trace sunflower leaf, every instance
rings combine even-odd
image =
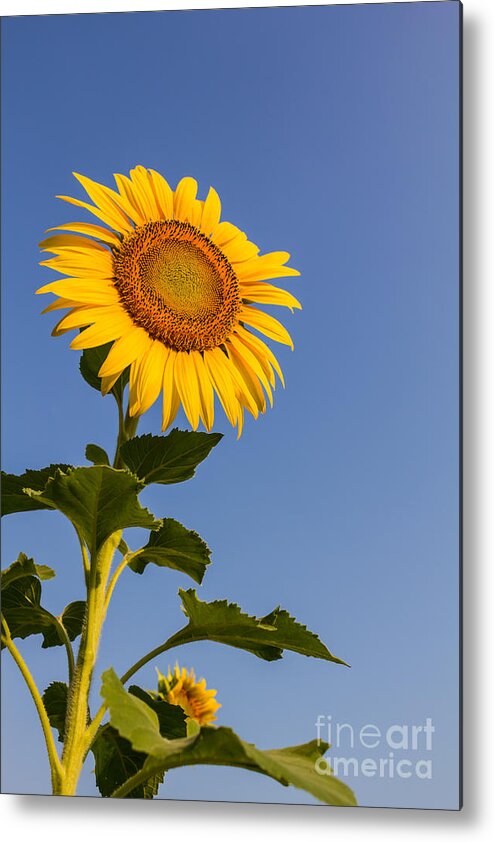
[[[2,516],[12,513],[53,508],[38,498],[30,496],[25,492],[26,488],[42,492],[48,480],[56,474],[58,470],[66,471],[70,469],[70,465],[60,464],[53,464],[45,468],[38,470],[27,470],[21,475],[17,475],[1,472],[1,504]]]
[[[184,431],[175,428],[166,436],[155,436],[148,434],[136,437],[124,443],[120,449],[121,458],[129,469],[146,484],[154,483],[167,484],[182,482],[193,477],[198,464],[203,461],[222,438],[222,434]]]
[[[113,726],[106,725],[99,730],[91,749],[95,759],[95,772],[96,784],[103,797],[109,797],[115,789],[142,769],[147,758],[146,754],[136,751],[128,740],[121,736]],[[163,780],[164,772],[159,773],[152,773],[147,780],[143,781],[124,797],[128,798],[152,799],[157,793],[159,786]]]
[[[62,614],[58,620],[64,627],[70,640],[73,641],[81,634],[84,621],[86,605],[85,601],[76,601],[67,605]],[[60,637],[57,627],[53,624],[51,629],[48,629],[45,633],[42,648],[48,648],[60,645],[64,642]]]
[[[91,443],[86,446],[85,453],[86,459],[96,465],[105,465],[110,466],[110,461],[109,456],[103,448],[96,444]]]
[[[111,342],[101,346],[84,350],[80,359],[80,372],[85,381],[93,388],[101,393],[101,379],[98,375],[98,372],[105,360],[111,348],[113,343]],[[122,401],[124,389],[128,383],[130,370],[128,367],[120,376],[111,390],[118,402]]]
[[[222,643],[248,651],[263,659],[270,661],[281,658],[284,650],[289,650],[303,655],[315,657],[341,664],[346,663],[333,655],[315,634],[299,623],[284,610],[276,608],[267,616],[260,618],[246,614],[234,603],[229,603],[225,600],[218,600],[208,603],[199,599],[194,589],[185,590],[180,589],[179,594],[182,600],[182,609],[190,622],[166,642],[166,649],[198,640],[210,640]]]
[[[52,570],[44,566],[35,565],[33,560],[21,553],[16,561],[2,573],[1,581],[2,613],[8,625],[12,638],[25,638],[32,635],[43,634],[43,647],[62,645],[63,640],[59,632],[59,620],[53,615],[41,606],[41,594],[42,590],[41,579],[51,578]]]
[[[186,735],[187,730],[186,719],[186,715],[180,705],[174,705],[159,697],[150,691],[145,690],[135,685],[129,686],[129,693],[142,701],[146,704],[157,714],[158,718],[159,728],[161,736],[170,739],[180,738]]]
[[[80,467],[71,469],[66,473],[60,471],[50,479],[42,492],[30,492],[35,498],[61,511],[73,524],[93,555],[114,532],[129,527],[157,528],[162,524],[149,511],[141,506],[137,496],[142,488],[142,483],[134,476],[127,471],[114,469],[108,466],[98,465],[90,467]]]
[[[37,565],[32,558],[28,558],[22,551],[16,560],[7,568],[1,571],[1,587],[2,591],[5,589],[17,579],[23,578],[27,576],[35,576],[42,580],[48,580],[55,577],[55,571],[51,568],[45,565]]]
[[[95,772],[97,785],[103,797],[108,797],[114,790],[142,768],[147,758],[147,754],[135,750],[127,739],[121,736],[117,730],[109,724],[99,730],[92,749],[96,761]],[[174,739],[186,736],[187,729],[185,721],[186,715],[180,706],[171,704],[156,697],[156,695],[137,686],[131,686],[128,693],[141,700],[157,714],[159,731],[163,738]],[[163,772],[151,776],[126,795],[127,798],[153,798],[157,793],[159,785],[163,780]]]
[[[152,717],[145,712],[146,705],[126,691],[114,671],[110,669],[103,674],[101,694],[109,708],[111,724],[121,736],[129,741],[134,749],[149,755],[142,769],[141,777],[162,773],[174,768],[200,764],[211,765],[227,765],[264,774],[284,785],[292,785],[306,791],[322,802],[340,806],[352,806],[356,804],[354,793],[345,785],[331,774],[325,761],[324,765],[325,773],[321,775],[316,769],[328,747],[327,743],[314,740],[305,744],[281,749],[261,750],[239,738],[230,728],[203,726],[196,735],[177,739],[164,739],[160,734],[157,716]]]
[[[142,574],[148,564],[153,563],[159,566],[172,568],[188,575],[197,583],[201,583],[207,566],[210,562],[210,550],[197,533],[187,529],[177,521],[171,518],[165,518],[160,529],[151,533],[150,538],[146,546],[132,554],[132,559],[129,563],[129,567],[136,573]]]
[[[59,681],[54,681],[44,691],[42,698],[51,726],[58,731],[58,741],[63,743],[64,739],[65,724],[67,707],[68,691],[67,684]]]

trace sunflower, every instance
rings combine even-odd
[[[158,691],[160,696],[171,704],[181,706],[189,720],[193,720],[202,726],[216,720],[216,711],[222,706],[214,698],[217,691],[212,689],[207,690],[205,678],[197,681],[193,670],[188,671],[184,668],[180,668],[177,663],[173,671],[169,669],[166,677],[158,671]]]
[[[254,304],[301,308],[295,296],[265,280],[300,274],[286,264],[291,255],[282,251],[259,255],[259,250],[236,225],[220,220],[221,202],[212,186],[203,202],[197,199],[197,182],[191,177],[182,178],[174,192],[160,173],[137,165],[127,176],[115,174],[116,191],[74,172],[93,204],[66,196],[57,197],[91,212],[104,226],[83,222],[67,223],[48,230],[60,232],[40,242],[41,249],[54,255],[40,263],[68,277],[44,285],[37,293],[53,293],[59,297],[42,312],[69,309],[53,330],[55,337],[73,329],[82,329],[70,344],[77,351],[113,343],[99,372],[102,394],[108,393],[124,370],[129,367],[129,415],[140,416],[163,394],[163,431],[172,423],[181,404],[194,431],[201,421],[208,432],[213,426],[215,392],[230,423],[242,432],[244,408],[256,418],[266,410],[266,396],[271,405],[276,373],[283,384],[281,368],[270,348],[253,330],[272,340],[294,347],[284,325]]]

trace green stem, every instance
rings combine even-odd
[[[2,641],[12,656],[22,675],[26,683],[34,702],[39,717],[45,740],[51,773],[52,789],[54,793],[58,791],[62,775],[62,767],[56,749],[50,724],[46,710],[41,696],[29,669],[11,637],[9,628],[5,620],[2,617],[2,624],[3,630]]]
[[[61,638],[66,649],[68,665],[69,683],[72,679],[75,667],[72,645],[69,637],[64,625],[58,617],[54,617],[56,627],[57,631]]]
[[[107,611],[114,589],[119,578],[121,574],[128,564],[131,559],[131,553],[126,553],[123,557],[120,563],[116,568],[111,578],[107,588],[105,600],[105,611]]]
[[[115,453],[113,465],[114,468],[122,468],[122,461],[120,457],[120,447],[124,440],[125,442],[124,434],[125,436],[125,423],[122,402],[119,397],[115,396],[116,402],[117,402],[119,423],[119,429]]]
[[[134,437],[139,421],[140,416],[131,416],[128,407],[124,418],[121,400],[117,399],[119,418],[119,430],[115,454],[114,458],[113,467],[118,469],[123,467],[123,462],[120,455],[120,448],[123,443]]]
[[[88,719],[88,698],[103,624],[106,612],[106,587],[115,550],[121,538],[121,532],[117,532],[105,542],[97,553],[92,557],[87,597],[86,616],[77,660],[69,693],[65,731],[65,743],[62,757],[63,777],[58,795],[71,795],[75,793],[85,754],[85,735]]]
[[[139,670],[150,661],[159,655],[173,647],[169,645],[171,641],[167,641],[166,643],[162,644],[149,652],[140,659],[127,670],[120,680],[124,684]]]

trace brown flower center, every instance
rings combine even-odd
[[[135,324],[145,329],[150,336],[179,351],[212,349],[222,344],[235,326],[241,303],[238,279],[225,255],[212,241],[191,224],[172,220],[146,223],[126,237],[114,258],[115,283],[124,306]]]

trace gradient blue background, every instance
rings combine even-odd
[[[288,249],[302,276],[285,285],[301,298],[304,311],[283,317],[295,340],[295,352],[278,348],[288,388],[276,392],[274,409],[256,423],[251,418],[239,443],[219,412],[216,427],[226,435],[191,483],[147,489],[141,498],[158,515],[172,515],[200,532],[213,550],[213,563],[201,590],[202,598],[228,597],[260,616],[280,603],[311,627],[352,669],[289,654],[274,664],[216,644],[193,644],[178,652],[181,662],[205,676],[222,703],[219,720],[263,748],[312,740],[318,714],[354,725],[421,724],[431,716],[436,728],[432,753],[404,752],[408,758],[433,757],[433,780],[348,778],[362,805],[455,808],[458,802],[458,270],[458,85],[459,3],[440,3],[12,18],[3,21],[3,467],[15,473],[54,461],[82,464],[87,441],[114,448],[115,404],[87,387],[77,373],[78,353],[67,350],[68,338],[50,339],[53,316],[39,316],[43,302],[32,293],[52,275],[38,265],[37,245],[45,228],[88,215],[55,200],[54,194],[83,195],[70,173],[75,169],[103,182],[139,163],[158,169],[173,185],[185,174],[197,177],[202,197],[212,183],[221,195],[225,217],[244,228],[262,250]],[[111,664],[119,673],[182,624],[176,591],[190,582],[177,574],[149,567],[142,578],[129,573],[120,580],[101,646],[100,671]],[[41,512],[6,518],[3,528],[3,564],[9,564],[21,550],[56,568],[58,577],[44,586],[46,607],[59,613],[65,603],[83,596],[79,552],[71,528],[58,514]],[[7,657],[3,672],[3,791],[48,793],[48,768],[32,701]],[[247,772],[201,767],[171,772],[161,794],[176,798],[316,803],[311,797]],[[41,686],[66,674],[63,649],[41,651],[37,637],[20,644]],[[142,420],[142,432],[159,430],[158,404]],[[96,793],[89,761],[82,777],[80,794]],[[154,662],[138,674],[141,685],[155,686]],[[390,750],[347,750],[339,754],[380,757]],[[155,664],[164,670],[176,652]]]

